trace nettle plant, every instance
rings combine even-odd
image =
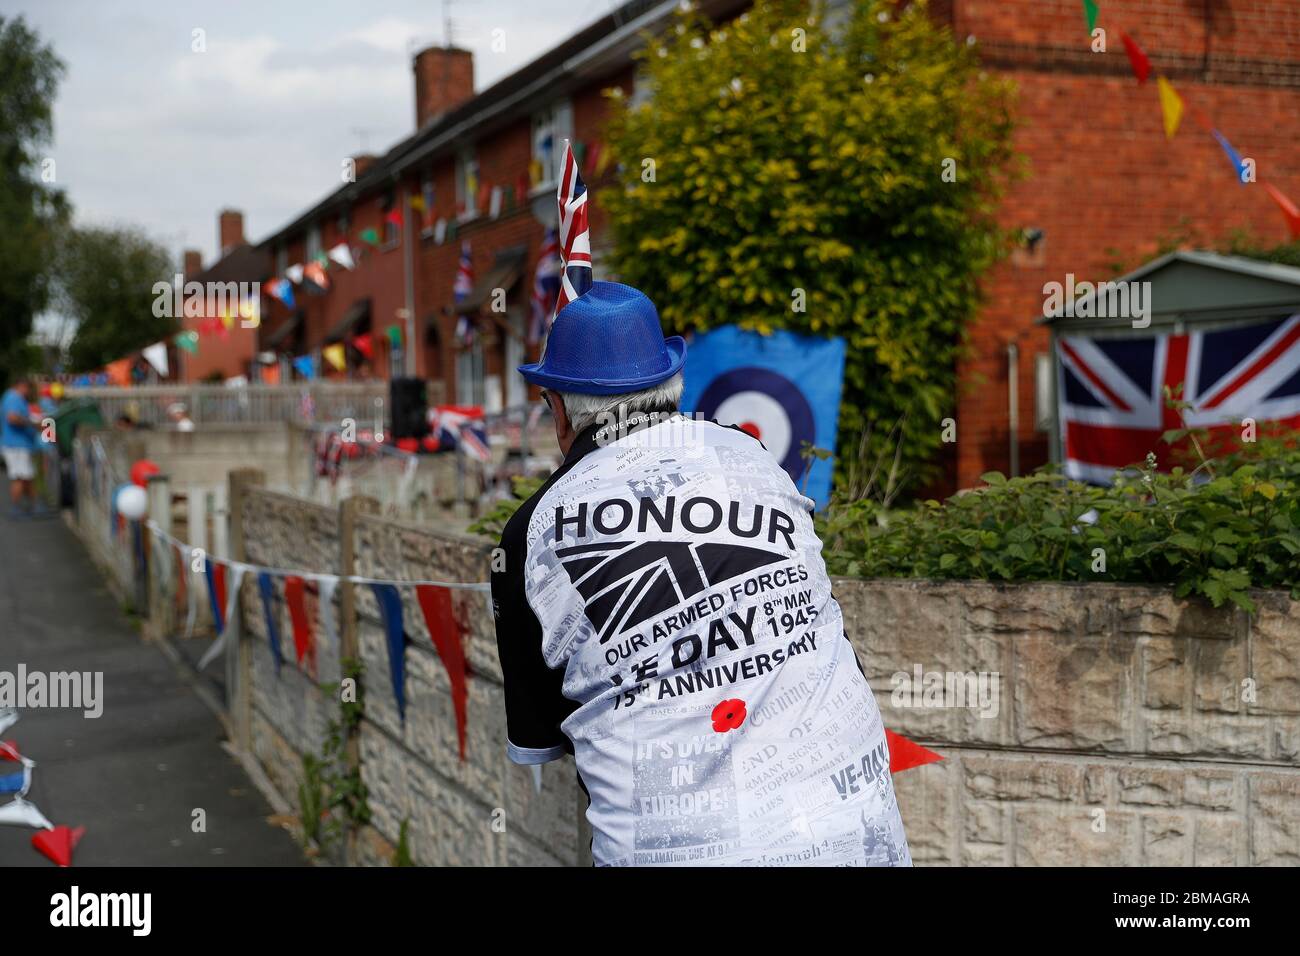
[[[639,82],[651,92],[643,101],[624,103],[619,95],[606,139],[620,172],[619,183],[598,188],[599,201],[610,215],[615,273],[653,298],[669,331],[701,331],[732,323],[764,333],[780,329],[847,340],[838,446],[848,449],[873,424],[873,448],[884,448],[890,424],[908,414],[900,470],[914,481],[932,474],[941,439],[940,421],[950,413],[957,390],[956,367],[968,323],[979,305],[978,279],[1008,245],[992,216],[1012,162],[1012,86],[981,69],[975,51],[929,17],[922,2],[903,6],[889,0],[857,0],[833,29],[820,16],[824,5],[800,0],[759,0],[748,13],[719,27],[690,12],[643,51]]]
[[[818,521],[830,570],[850,576],[1019,581],[1102,581],[1172,585],[1178,596],[1200,595],[1218,607],[1228,602],[1254,612],[1249,588],[1283,588],[1300,599],[1300,453],[1278,441],[1262,441],[1259,446],[1213,461],[1206,459],[1190,470],[1178,465],[1169,473],[1158,472],[1154,453],[1139,467],[1118,474],[1112,487],[1098,487],[1067,480],[1048,467],[1026,477],[1009,479],[996,472],[982,476],[987,486],[956,495],[942,504],[932,499],[907,510],[888,511],[876,497],[838,498]],[[1188,437],[1182,429],[1165,435],[1175,441]]]

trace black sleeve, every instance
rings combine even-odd
[[[508,738],[507,752],[511,760],[521,764],[538,764],[557,759],[566,752],[573,753],[572,742],[560,731],[560,724],[577,706],[562,694],[563,668],[548,668],[542,653],[543,636],[540,623],[527,602],[525,591],[526,532],[535,499],[526,503],[511,519],[502,535],[502,552],[494,563],[491,586],[499,658],[503,676]]]

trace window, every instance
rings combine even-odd
[[[456,359],[456,390],[457,404],[483,406],[486,393],[484,377],[484,358],[480,339],[477,338],[472,346],[459,352]]]
[[[276,249],[275,266],[275,273],[276,277],[282,277],[285,273],[288,267],[288,248],[282,245]]]
[[[320,225],[314,222],[309,228],[307,235],[306,250],[306,259],[310,261],[316,259],[320,254],[322,250]]]
[[[458,220],[463,221],[474,218],[478,213],[477,205],[479,186],[479,169],[476,155],[472,148],[463,151],[458,158],[456,169],[456,195]]]
[[[420,201],[420,230],[422,236],[429,236],[433,234],[435,221],[435,190],[432,170],[428,170],[421,176],[419,197]]]
[[[380,203],[383,225],[382,230],[383,244],[386,248],[394,246],[399,242],[402,223],[401,207],[396,200],[396,195],[392,190],[385,194]]]
[[[531,183],[533,190],[554,189],[561,171],[565,141],[573,139],[572,103],[566,99],[554,103],[535,114],[533,118],[533,136],[532,149],[533,167],[532,174],[540,177]]]

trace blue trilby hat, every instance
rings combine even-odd
[[[686,344],[679,335],[664,339],[656,307],[644,293],[624,284],[596,280],[588,291],[567,305],[552,325],[542,362],[518,366],[518,370],[529,383],[563,392],[597,395],[620,394],[650,387],[677,375],[685,362]]]

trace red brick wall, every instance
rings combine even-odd
[[[985,470],[1009,468],[1007,342],[1020,348],[1019,398],[1021,470],[1047,460],[1047,435],[1034,431],[1033,356],[1050,348],[1046,332],[1033,321],[1042,311],[1044,282],[1111,277],[1116,261],[1131,269],[1153,255],[1162,240],[1188,231],[1200,245],[1213,245],[1238,229],[1248,229],[1263,242],[1285,241],[1285,222],[1260,185],[1239,186],[1222,151],[1190,114],[1197,104],[1243,154],[1256,160],[1260,176],[1294,197],[1300,196],[1300,163],[1292,130],[1300,109],[1300,5],[1291,0],[1213,0],[1208,30],[1202,0],[1106,0],[1098,24],[1108,30],[1108,54],[1091,54],[1081,2],[1070,0],[957,0],[953,16],[955,37],[977,36],[984,59],[1018,84],[1019,124],[1015,147],[1027,158],[1027,176],[1009,192],[999,217],[1006,227],[1040,227],[1046,235],[1038,255],[1017,254],[997,268],[984,283],[987,303],[972,330],[970,359],[961,365],[962,392],[958,402],[954,477],[959,487],[971,486]],[[1120,29],[1130,32],[1185,97],[1189,108],[1176,139],[1166,141],[1153,79],[1141,88],[1132,77],[1119,37]]]

